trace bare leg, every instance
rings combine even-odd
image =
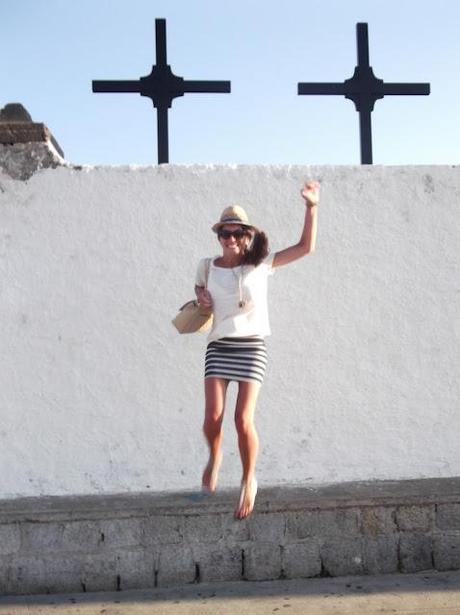
[[[221,446],[222,442],[222,424],[228,380],[217,378],[205,378],[205,416],[203,429],[209,448],[210,454],[208,463],[203,473],[202,480],[202,488],[214,492],[217,486],[218,473],[222,458]]]
[[[259,444],[258,436],[254,424],[254,413],[261,384],[257,382],[240,382],[236,406],[235,420],[238,436],[238,442],[243,471],[242,478],[240,498],[235,514],[238,519],[242,519],[250,515],[253,509],[257,490],[257,483],[255,477],[255,467]]]

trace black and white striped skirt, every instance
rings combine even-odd
[[[207,348],[205,362],[205,378],[212,377],[216,377],[236,381],[254,381],[263,382],[267,361],[267,353],[265,343],[263,338],[258,336],[251,337],[229,338],[223,338],[209,343]]]

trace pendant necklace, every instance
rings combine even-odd
[[[241,266],[241,270],[239,274],[237,274],[234,270],[234,268],[230,268],[235,278],[238,282],[239,296],[239,300],[238,305],[240,309],[244,308],[246,304],[246,302],[243,298],[242,280],[243,278],[243,266]]]

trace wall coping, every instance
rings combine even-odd
[[[38,522],[159,515],[182,516],[233,513],[238,491],[233,489],[210,495],[194,491],[163,493],[134,493],[95,495],[49,496],[8,499],[0,500],[0,524],[16,521],[34,521]],[[267,487],[259,489],[254,514],[338,508],[348,508],[368,506],[415,506],[456,502],[460,501],[460,477],[403,480],[361,481],[328,484],[309,487]]]

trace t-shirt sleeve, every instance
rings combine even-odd
[[[195,280],[195,284],[196,286],[205,287],[206,285],[206,258],[202,258],[199,262],[196,273]]]

